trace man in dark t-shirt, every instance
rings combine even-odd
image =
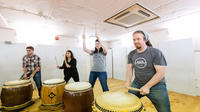
[[[128,56],[128,64],[126,78],[126,86],[129,87],[130,85],[135,88],[137,88],[141,90],[140,92],[129,90],[130,93],[134,94],[140,98],[144,96],[147,96],[151,101],[157,110],[159,112],[171,112],[169,99],[165,81],[165,69],[167,65],[165,58],[163,54],[160,50],[157,49],[152,47],[151,43],[150,43],[148,35],[143,31],[140,30],[133,33],[133,39],[136,49],[130,52]],[[133,67],[135,72],[135,76],[134,80],[131,85]]]

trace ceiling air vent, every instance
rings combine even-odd
[[[146,8],[145,8],[141,5],[137,3],[128,8],[111,17],[106,20],[105,21],[105,22],[116,25],[127,28],[137,25],[138,25],[143,23],[154,19],[159,18],[159,16],[154,13]]]

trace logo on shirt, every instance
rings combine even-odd
[[[135,62],[135,66],[137,66],[139,68],[145,68],[147,66],[147,62],[146,59],[145,59],[141,57],[140,57],[136,59]]]

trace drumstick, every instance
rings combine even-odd
[[[67,64],[67,63],[65,55],[63,55],[66,66]]]
[[[56,65],[59,66],[56,56],[55,57]]]
[[[141,90],[137,88],[129,87],[123,86],[119,86],[115,88],[119,88],[126,87],[126,88],[131,90],[140,92]]]
[[[141,90],[137,88],[130,87],[126,87],[131,90],[140,92]]]
[[[24,78],[24,76],[19,79],[20,80],[29,80],[31,78],[29,77]],[[25,74],[28,75],[30,73],[28,72]]]
[[[85,24],[84,26],[83,30],[83,34],[85,34],[86,28]]]
[[[95,36],[97,36],[97,24],[95,24]]]

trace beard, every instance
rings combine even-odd
[[[139,46],[137,46],[136,49],[141,49],[141,47]]]
[[[135,45],[136,49],[141,49],[141,46],[139,45]]]

